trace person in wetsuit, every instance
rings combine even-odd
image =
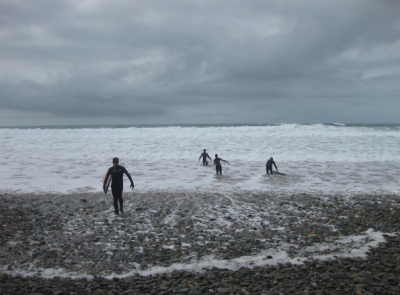
[[[221,158],[219,158],[217,154],[215,154],[214,165],[216,165],[216,172],[217,176],[218,174],[222,175],[222,170],[221,161],[226,162],[224,163],[229,163],[228,161],[224,160]]]
[[[211,158],[206,151],[206,149],[204,149],[202,154],[200,155],[199,159],[200,161],[200,158],[203,158],[203,165],[208,165],[207,159],[208,157],[211,161],[212,160]]]
[[[123,213],[123,200],[122,196],[123,186],[123,175],[126,174],[129,179],[131,183],[130,187],[133,189],[134,187],[134,183],[128,171],[124,167],[119,165],[119,160],[116,156],[113,160],[113,166],[109,168],[103,184],[103,189],[106,184],[106,179],[108,179],[109,175],[112,175],[111,189],[113,194],[115,214],[119,216],[119,212]]]
[[[266,170],[268,175],[270,171],[271,174],[273,174],[272,167],[273,164],[278,172],[278,169],[272,157],[267,161],[266,166]]]

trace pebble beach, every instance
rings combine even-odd
[[[273,194],[252,192],[227,193],[197,192],[150,191],[124,193],[125,213],[116,217],[113,212],[111,196],[100,193],[65,194],[0,194],[1,247],[0,252],[0,294],[55,294],[278,294],[400,294],[400,196],[395,194],[381,195],[356,194],[350,195]]]

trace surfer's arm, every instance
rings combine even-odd
[[[128,171],[124,168],[124,172],[127,176],[131,183],[131,186],[129,187],[134,188],[134,183],[131,176]]]
[[[275,162],[273,163],[276,169],[277,170],[278,170],[277,166],[276,166]]]

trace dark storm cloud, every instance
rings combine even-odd
[[[399,119],[387,109],[394,106],[400,89],[398,81],[400,77],[400,5],[395,1],[354,0],[344,1],[141,1],[69,0],[61,1],[39,0],[34,1],[0,0],[0,113],[21,112],[25,117],[38,112],[54,117],[92,119],[95,124],[105,117],[126,118],[126,123],[155,122],[173,123],[242,122],[319,122],[327,120],[340,121],[395,121]],[[0,125],[9,125],[2,119]]]

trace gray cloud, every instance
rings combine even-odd
[[[0,7],[0,125],[75,123],[100,123],[104,122],[129,123],[312,122],[397,122],[399,117],[391,110],[397,106],[400,72],[400,7],[397,1],[352,0],[332,1],[255,1],[163,1],[91,0],[37,1],[2,0]]]

